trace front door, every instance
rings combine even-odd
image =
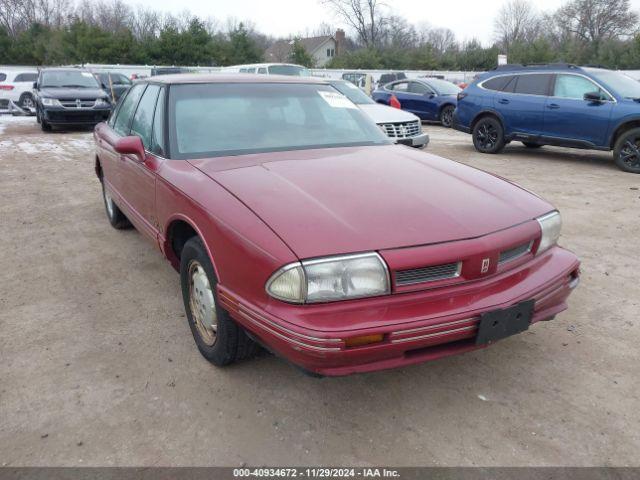
[[[556,74],[552,97],[551,95],[546,102],[544,117],[544,136],[553,139],[561,139],[570,143],[574,142],[600,146],[605,144],[614,100],[610,95],[589,79],[580,75],[572,74]],[[600,93],[604,100],[597,102],[584,100],[585,93]]]

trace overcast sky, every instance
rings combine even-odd
[[[186,9],[202,18],[212,17],[223,20],[229,17],[252,21],[260,32],[276,36],[284,36],[311,31],[322,22],[338,27],[342,24],[320,0],[183,0],[179,2],[172,0],[134,0],[130,3],[138,3],[155,9],[177,13]],[[434,26],[447,27],[454,31],[459,40],[476,38],[487,44],[493,40],[493,20],[497,11],[504,2],[500,0],[386,0],[386,4],[393,13],[404,17],[414,24],[426,22]],[[563,0],[536,0],[532,2],[542,11],[552,11],[564,3]],[[640,10],[640,0],[631,0],[634,10]]]

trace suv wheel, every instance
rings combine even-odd
[[[453,105],[446,105],[442,110],[440,114],[440,121],[443,126],[447,128],[451,128],[453,123],[453,115],[455,108]]]
[[[616,164],[621,170],[632,173],[640,173],[640,128],[634,128],[621,135],[616,142],[614,150],[614,160]]]
[[[25,92],[20,96],[19,101],[19,106],[22,108],[27,108],[31,109],[35,107],[35,104],[33,96],[31,93]]]
[[[256,345],[220,305],[217,296],[217,280],[213,267],[203,243],[199,237],[192,237],[185,244],[180,256],[180,271],[181,283],[184,305],[190,328],[196,344],[201,354],[210,362],[218,366],[223,366],[251,355],[255,352]]]
[[[494,117],[484,117],[477,122],[473,129],[472,136],[474,145],[477,151],[484,153],[494,154],[499,152],[504,148],[505,142],[503,129],[501,123]]]

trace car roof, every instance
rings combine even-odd
[[[145,82],[154,82],[166,84],[186,84],[209,83],[284,83],[307,84],[328,84],[325,79],[314,77],[300,77],[281,75],[245,74],[247,73],[235,74],[218,73],[212,74],[202,74],[192,73],[190,74],[182,74],[162,75],[140,80],[140,83]]]

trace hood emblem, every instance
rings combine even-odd
[[[490,264],[490,258],[486,258],[482,260],[481,270],[480,273],[483,274],[488,272]]]
[[[76,104],[77,108],[81,108],[82,104],[81,100],[80,99],[76,99]]]

